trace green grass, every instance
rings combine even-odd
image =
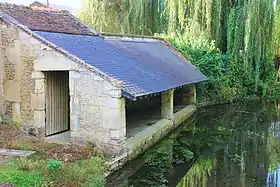
[[[104,172],[106,171],[106,167],[103,160],[98,157],[94,157],[84,160],[76,161],[72,163],[63,164],[63,163],[57,160],[37,160],[25,158],[21,158],[16,160],[8,167],[0,169],[0,183],[11,184],[17,187],[44,187],[42,186],[53,187],[65,186],[72,187],[76,186],[95,187],[103,187],[105,183]],[[59,162],[59,165],[55,164]]]
[[[8,168],[10,169],[0,170],[0,184],[12,184],[16,186],[17,187],[36,187],[41,185],[41,177],[38,173],[19,170],[12,168]]]

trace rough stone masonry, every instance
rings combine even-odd
[[[125,137],[126,133],[125,106],[125,100],[121,94],[121,85],[117,85],[108,80],[85,67],[73,61],[29,35],[15,26],[2,21],[1,26],[0,73],[0,114],[11,116],[15,122],[20,123],[26,129],[33,128],[40,129],[43,135],[46,125],[46,80],[44,72],[49,71],[69,71],[70,121],[71,137],[73,141],[85,142],[89,141],[94,143],[100,149],[113,156],[122,154],[125,149],[126,145]]]

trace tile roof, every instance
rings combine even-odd
[[[63,11],[60,11],[50,8],[35,7],[31,8],[27,7],[18,5],[13,5],[5,3],[0,3],[0,12],[3,12],[7,14],[23,25],[27,26],[29,29],[34,30],[41,31],[54,32],[74,34],[78,34],[93,35],[97,33],[94,30],[88,26],[84,24],[76,18],[67,12]]]
[[[118,80],[123,82],[123,95],[130,99],[134,100],[138,97],[151,94],[158,93],[172,89],[189,84],[192,84],[207,80],[205,76],[196,70],[192,65],[181,58],[173,52],[159,40],[145,39],[144,40],[132,39],[127,40],[123,39],[119,39],[103,38],[95,36],[78,35],[55,33],[36,31],[36,33],[47,40],[69,52],[108,75]]]

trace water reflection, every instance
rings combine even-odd
[[[225,187],[229,186],[240,187],[246,186],[250,187],[263,186],[280,186],[280,146],[279,142],[280,126],[280,110],[277,103],[257,103],[253,104],[242,104],[228,105],[213,107],[199,111],[191,124],[187,124],[183,125],[153,148],[149,150],[142,156],[121,170],[108,177],[107,186],[136,187],[147,187],[151,186],[156,187],[166,186],[179,187],[210,187],[214,186]]]

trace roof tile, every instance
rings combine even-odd
[[[66,33],[75,34],[81,34],[90,35],[95,34],[94,30],[88,26],[84,24],[73,16],[67,12],[63,11],[59,11],[54,9],[48,8],[41,8],[35,7],[31,8],[23,6],[17,5],[13,5],[5,3],[0,3],[0,11],[4,12],[19,22],[27,27],[32,30],[52,32]]]
[[[95,36],[76,35],[56,33],[41,32],[35,32],[47,40],[69,52],[108,75],[118,80],[123,82],[123,95],[133,100],[141,96],[158,93],[186,85],[196,83],[207,80],[207,78],[201,73],[197,71],[190,63],[185,61],[177,55],[172,52],[170,48],[164,45],[161,41],[155,40],[134,40],[108,39]]]

